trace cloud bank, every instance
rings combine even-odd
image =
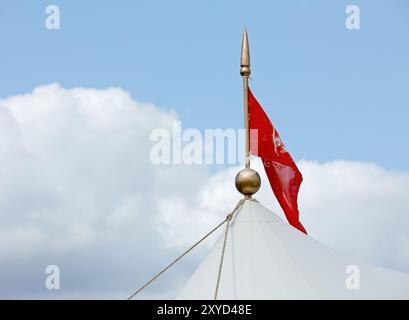
[[[149,156],[152,143],[148,137],[155,128],[171,128],[173,121],[177,120],[176,112],[136,101],[126,92],[118,87],[99,90],[84,88],[65,89],[55,83],[34,89],[31,93],[0,99],[0,298],[124,298],[204,233],[223,219],[241,197],[234,188],[234,177],[239,168],[233,167],[212,173],[209,167],[194,165],[160,166],[151,164]],[[409,173],[391,172],[371,163],[340,161],[324,163],[302,160],[298,164],[304,178],[300,193],[299,203],[302,221],[312,237],[339,250],[361,257],[373,263],[409,273]],[[140,296],[147,298],[172,298],[204,255],[213,238]],[[273,196],[259,161],[253,160],[262,176],[263,185],[257,196],[258,200],[281,216],[281,211]],[[45,267],[52,264],[59,265],[61,272],[61,291],[51,291],[45,288]]]

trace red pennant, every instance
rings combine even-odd
[[[251,135],[250,144],[251,154],[262,158],[263,164],[272,189],[280,205],[283,210],[290,225],[307,234],[305,229],[299,220],[299,215],[297,199],[300,186],[303,179],[301,174],[291,156],[285,148],[283,143],[277,131],[273,126],[263,109],[253,95],[249,87],[249,125],[250,129],[257,129],[257,135]]]

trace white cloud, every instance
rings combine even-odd
[[[300,161],[300,169],[304,175],[304,183],[301,195],[301,207],[306,224],[312,235],[329,245],[350,253],[364,257],[373,263],[409,272],[409,252],[407,248],[409,237],[409,174],[405,173],[388,171],[377,165],[363,162],[337,161],[321,164],[313,162]]]
[[[149,157],[151,145],[149,135],[154,128],[170,128],[177,115],[149,104],[137,102],[119,87],[102,90],[78,88],[68,90],[53,84],[36,88],[32,93],[10,97],[0,102],[0,297],[7,298],[48,297],[123,298],[135,288],[225,217],[240,198],[234,187],[234,177],[239,168],[230,168],[211,175],[208,167],[191,165],[161,166],[151,165]],[[408,219],[409,174],[390,172],[373,164],[356,162],[336,161],[322,164],[309,161],[300,161],[299,166],[305,178],[300,193],[301,217],[311,236],[338,249],[355,254],[382,265],[409,272],[409,244]],[[189,257],[145,293],[145,297],[171,297],[193,269],[206,250],[206,245]],[[60,293],[45,290],[45,267],[50,264],[60,265],[62,279]],[[281,214],[267,183],[259,161],[254,162],[263,177],[264,184],[257,196],[266,206]]]
[[[151,145],[148,134],[157,127],[170,127],[176,116],[174,112],[161,110],[152,105],[136,102],[123,90],[116,88],[101,90],[78,88],[67,90],[55,84],[36,88],[32,93],[8,98],[0,101],[0,223],[0,297],[53,297],[57,294],[44,289],[45,267],[50,264],[60,265],[62,277],[61,291],[56,296],[71,296],[73,292],[80,292],[87,297],[109,296],[109,292],[122,292],[121,298],[152,274],[155,267],[176,252],[162,253],[165,243],[157,229],[158,204],[163,195],[193,195],[207,174],[205,167],[180,166],[176,169],[150,165],[149,152]],[[185,185],[179,185],[180,179],[185,179]]]

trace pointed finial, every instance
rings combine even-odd
[[[240,74],[243,76],[249,76],[251,71],[250,70],[250,61],[249,46],[248,41],[247,30],[245,29],[244,28],[242,41],[241,60],[241,65]]]

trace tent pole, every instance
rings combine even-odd
[[[245,29],[243,33],[242,47],[241,52],[241,64],[240,73],[243,78],[244,114],[245,139],[245,167],[248,168],[250,167],[250,134],[249,125],[248,94],[248,79],[251,72],[250,67],[250,61],[249,46],[248,41],[247,30]]]
[[[247,32],[246,28],[243,33],[242,46],[241,50],[240,73],[243,78],[244,115],[245,139],[245,168],[240,171],[236,176],[235,180],[235,184],[238,191],[243,194],[245,199],[250,199],[254,193],[255,193],[259,190],[261,183],[261,179],[258,173],[254,170],[250,168],[250,138],[249,115],[249,103],[248,94],[249,90],[248,83],[249,76],[251,72],[250,67],[250,58]]]

